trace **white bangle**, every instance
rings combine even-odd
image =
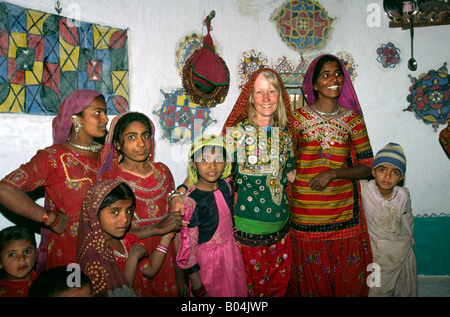
[[[178,196],[182,198],[183,198],[183,194],[181,192],[174,190],[173,190],[169,193],[168,200],[168,201],[171,205],[171,201],[174,196]]]

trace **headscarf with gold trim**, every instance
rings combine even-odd
[[[99,297],[135,297],[134,291],[124,276],[122,271],[114,256],[111,246],[106,240],[104,232],[99,222],[97,214],[100,206],[107,195],[123,181],[118,180],[103,180],[94,184],[86,193],[84,199],[80,216],[77,246],[77,253],[76,260],[85,274],[89,276],[93,284],[94,296]]]

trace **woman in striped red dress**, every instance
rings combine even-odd
[[[298,159],[296,165],[297,173],[293,188],[291,203],[291,218],[295,269],[292,275],[298,275],[293,282],[297,284],[301,296],[367,296],[368,292],[366,281],[368,273],[366,269],[368,264],[372,262],[370,243],[360,197],[360,187],[358,179],[370,177],[373,155],[361,109],[350,79],[342,62],[332,55],[325,55],[317,58],[312,62],[306,74],[302,88],[307,97],[308,105],[294,112],[294,124],[297,130],[296,141],[299,147]]]

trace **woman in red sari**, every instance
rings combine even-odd
[[[13,212],[43,224],[38,255],[38,272],[59,266],[75,262],[78,230],[78,224],[81,206],[85,192],[96,182],[99,163],[97,159],[101,145],[95,142],[93,138],[100,138],[105,136],[108,119],[106,115],[106,106],[104,97],[98,92],[91,90],[78,90],[69,94],[62,103],[52,125],[54,144],[37,152],[28,163],[22,164],[19,168],[8,175],[0,182],[0,203]],[[43,208],[28,196],[27,192],[34,190],[39,187],[45,187],[45,204]]]
[[[180,228],[181,222],[181,212],[173,212],[168,200],[169,193],[174,189],[174,181],[171,171],[164,163],[153,161],[154,135],[154,125],[148,117],[141,113],[130,112],[117,116],[112,120],[110,129],[102,156],[104,160],[99,172],[99,179],[117,179],[123,181],[131,187],[136,197],[136,206],[130,232],[138,236],[150,254],[157,247],[161,238],[160,236]],[[153,296],[162,297],[177,296],[180,287],[186,283],[177,284],[177,279],[180,283],[183,279],[181,270],[177,270],[175,248],[175,243],[179,240],[175,239],[169,246],[168,252],[158,273],[151,279],[144,278],[147,286],[138,296],[147,297]],[[175,278],[178,273],[180,278]]]

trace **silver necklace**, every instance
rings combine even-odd
[[[72,142],[68,139],[67,142],[72,146],[78,149],[88,151],[95,153],[99,151],[101,149],[102,145],[97,142],[94,141],[92,145],[88,146],[79,145]]]
[[[334,112],[325,112],[319,111],[315,106],[315,102],[312,106],[313,110],[318,114],[322,116],[328,117],[337,116],[335,115],[339,114],[340,110],[340,105],[339,108]]]

